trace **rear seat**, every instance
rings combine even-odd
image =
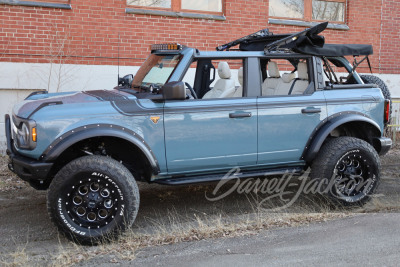
[[[243,95],[243,67],[240,67],[238,70],[238,80],[240,85],[236,90],[233,95],[233,97],[242,97]]]
[[[284,73],[282,76],[281,80],[277,86],[277,87],[274,92],[274,95],[289,95],[290,90],[292,87],[293,82],[296,77],[295,73]]]
[[[298,63],[298,79],[295,73],[284,73],[281,78],[279,74],[279,70],[276,62],[270,61],[268,64],[268,72],[269,76],[264,82],[262,86],[262,96],[284,95],[288,95],[303,94],[309,85],[307,68],[307,64],[304,62]]]
[[[291,94],[303,94],[307,88],[309,84],[308,77],[307,64],[304,62],[300,62],[297,67],[298,71],[298,77],[293,88],[293,92],[292,90]]]
[[[277,87],[281,80],[280,75],[280,74],[277,63],[269,60],[268,65],[268,77],[267,77],[262,85],[262,94],[263,96],[268,95],[274,95],[274,93]]]

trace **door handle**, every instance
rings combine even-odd
[[[316,113],[320,113],[321,112],[321,108],[307,108],[303,109],[300,111],[304,114]]]
[[[240,118],[251,117],[252,115],[252,113],[250,112],[246,112],[242,113],[229,113],[229,118]]]

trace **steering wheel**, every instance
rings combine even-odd
[[[185,83],[185,84],[190,91],[192,95],[195,99],[198,99],[197,95],[193,88],[192,89],[191,85],[186,82]]]

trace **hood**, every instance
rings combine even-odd
[[[95,102],[112,101],[123,100],[136,99],[136,97],[131,94],[122,91],[116,90],[95,90],[91,91],[74,92],[54,93],[50,93],[34,94],[29,96],[23,101],[15,105],[13,110],[16,115],[21,118],[29,118],[36,112],[42,108],[46,106],[52,105],[69,104],[74,104]]]

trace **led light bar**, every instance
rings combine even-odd
[[[165,44],[154,44],[150,46],[151,51],[158,50],[179,50],[183,47],[180,44],[176,43],[167,43]]]

